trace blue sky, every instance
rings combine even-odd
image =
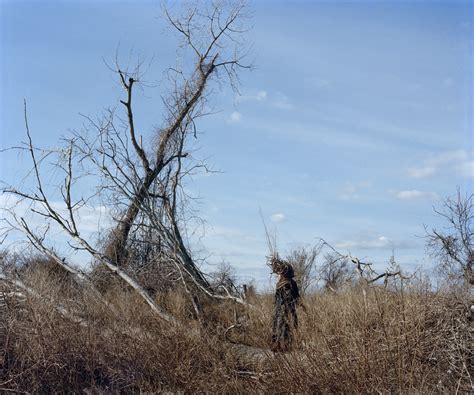
[[[212,107],[220,112],[201,121],[198,154],[222,173],[194,177],[187,189],[199,198],[195,206],[206,223],[200,243],[195,240],[192,247],[212,265],[224,260],[232,264],[243,281],[253,276],[261,286],[269,285],[270,277],[265,263],[266,243],[258,208],[262,209],[267,222],[277,230],[279,248],[283,253],[297,245],[311,245],[321,236],[342,250],[384,266],[394,248],[397,261],[408,269],[432,265],[424,249],[424,226],[441,226],[431,208],[459,187],[471,193],[474,170],[472,115],[472,48],[472,5],[468,2],[271,2],[255,1],[250,4],[252,29],[246,38],[253,45],[249,56],[256,68],[241,75],[240,97],[227,88],[213,90]],[[125,60],[131,51],[154,61],[146,78],[158,86],[139,93],[136,102],[137,125],[146,137],[161,119],[160,95],[165,84],[164,69],[174,63],[176,42],[163,23],[158,2],[74,1],[2,1],[1,6],[1,73],[0,134],[2,149],[24,140],[23,97],[28,100],[30,123],[35,140],[44,146],[55,145],[62,134],[82,126],[81,114],[96,115],[105,107],[116,105],[122,93],[114,75],[105,67],[103,59],[113,61],[117,48]],[[27,160],[11,154],[1,154],[0,179],[14,183],[28,166]]]

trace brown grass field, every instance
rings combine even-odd
[[[187,294],[178,290],[156,296],[157,300],[180,321],[178,325],[171,325],[156,318],[138,296],[130,289],[115,285],[106,291],[106,298],[115,306],[112,310],[72,284],[65,275],[54,274],[37,265],[21,273],[24,283],[34,288],[38,294],[24,298],[6,297],[7,305],[4,322],[5,344],[0,374],[0,391],[7,393],[118,393],[164,392],[181,393],[468,393],[472,390],[470,355],[470,329],[464,294],[454,288],[436,291],[424,280],[413,280],[408,283],[395,282],[386,287],[353,285],[335,292],[315,292],[304,297],[307,312],[299,311],[300,325],[292,352],[275,354],[269,351],[270,334],[273,298],[271,294],[257,294],[250,298],[253,307],[244,307],[228,301],[207,301],[200,321],[193,318],[192,307]]]

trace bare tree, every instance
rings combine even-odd
[[[348,257],[339,254],[335,252],[325,253],[323,261],[318,270],[318,275],[319,279],[322,283],[322,287],[327,290],[335,291],[353,278],[354,268],[350,265],[350,261]]]
[[[318,257],[323,246],[317,245],[310,248],[300,247],[293,250],[286,256],[286,260],[292,265],[295,273],[295,278],[301,294],[304,295],[311,285],[314,279],[314,271],[317,257]]]
[[[454,198],[447,198],[440,209],[434,209],[435,213],[446,223],[443,229],[433,229],[427,232],[427,244],[433,256],[439,259],[441,267],[457,278],[462,278],[467,285],[474,285],[473,269],[474,259],[474,246],[473,241],[474,231],[473,226],[474,210],[473,201],[474,195],[462,194],[459,188]]]
[[[19,202],[29,205],[29,213],[42,219],[42,226],[36,228],[33,222],[13,208],[7,221],[10,228],[21,231],[36,248],[73,275],[77,281],[89,287],[93,285],[89,275],[77,269],[50,244],[51,227],[58,229],[69,238],[69,245],[73,250],[86,252],[137,291],[156,313],[169,322],[174,319],[157,305],[145,288],[127,270],[127,263],[133,260],[139,250],[150,258],[152,251],[155,264],[165,261],[174,266],[174,274],[183,282],[192,282],[193,286],[208,295],[224,298],[214,294],[212,287],[193,259],[186,240],[187,203],[188,197],[183,186],[183,180],[198,169],[206,168],[205,164],[194,160],[188,139],[197,136],[196,121],[207,113],[206,106],[211,84],[227,78],[234,89],[238,81],[238,70],[249,67],[243,64],[242,22],[245,18],[244,4],[240,2],[199,3],[176,16],[164,6],[165,18],[181,38],[180,51],[189,63],[168,69],[171,92],[162,96],[166,111],[163,117],[163,124],[147,135],[137,129],[134,114],[134,95],[136,87],[142,84],[143,75],[140,61],[134,68],[122,68],[117,60],[113,68],[124,91],[124,97],[120,102],[125,116],[120,115],[120,108],[109,109],[96,119],[86,116],[84,130],[74,131],[59,149],[41,150],[34,145],[30,131],[25,101],[25,124],[28,141],[19,149],[28,153],[32,162],[33,190],[27,190],[10,186],[3,188],[3,193],[14,195]],[[80,230],[80,209],[106,204],[115,223],[102,245],[85,238]],[[61,203],[56,202],[48,177],[51,170],[61,175],[62,180],[57,187]],[[79,187],[85,179],[98,184],[89,196]],[[141,243],[148,243],[148,251],[136,247]],[[242,300],[229,294],[225,296]],[[51,162],[54,168],[47,168]]]
[[[228,262],[222,261],[218,266],[216,270],[211,274],[213,287],[217,290],[222,290],[226,293],[230,292],[237,293],[237,280],[235,270]]]
[[[334,285],[339,285],[344,282],[351,281],[354,277],[354,272],[359,275],[359,280],[365,285],[373,284],[383,279],[385,286],[390,278],[398,278],[404,280],[410,279],[402,271],[396,263],[394,259],[393,254],[389,262],[389,267],[383,272],[376,271],[373,267],[373,263],[360,261],[360,259],[349,254],[344,254],[340,252],[324,239],[320,238],[319,241],[321,249],[325,247],[330,251],[325,255],[325,262],[319,269],[319,279],[323,281],[323,285],[328,289],[335,290]],[[350,263],[354,264],[351,267]]]

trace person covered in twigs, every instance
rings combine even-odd
[[[276,285],[272,332],[272,350],[275,352],[285,352],[291,349],[293,338],[293,331],[297,329],[298,325],[298,321],[296,309],[297,305],[304,307],[301,302],[298,287],[294,279],[294,272],[293,268],[288,262],[281,259],[278,256],[270,258],[270,265],[273,272],[280,276]]]

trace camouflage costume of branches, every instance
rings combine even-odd
[[[277,351],[284,352],[289,350],[291,346],[293,338],[292,331],[297,328],[298,324],[296,309],[300,297],[298,287],[294,279],[294,273],[293,268],[288,263],[280,263],[277,273],[281,275],[276,287],[272,333],[272,350]]]

